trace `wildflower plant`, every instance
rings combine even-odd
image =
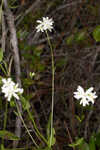
[[[55,132],[53,128],[53,116],[54,98],[54,58],[52,46],[49,38],[48,31],[50,31],[51,32],[53,28],[53,20],[48,18],[49,17],[44,17],[42,18],[43,20],[41,21],[39,20],[36,22],[40,24],[36,27],[38,33],[39,32],[44,32],[46,33],[48,42],[50,47],[52,59],[52,108],[51,112],[50,119],[48,127],[49,132],[47,134],[47,139],[41,134],[37,127],[35,123],[35,121],[30,111],[29,112],[30,105],[26,99],[22,96],[24,90],[22,89],[24,88],[20,88],[18,83],[16,83],[10,78],[12,77],[7,78],[3,78],[2,76],[1,83],[1,92],[5,95],[3,96],[7,99],[6,104],[6,108],[4,120],[4,126],[3,131],[7,130],[6,129],[7,121],[8,103],[12,100],[10,99],[14,100],[14,106],[16,106],[18,114],[17,114],[22,122],[29,136],[37,149],[39,149],[39,147],[37,143],[35,141],[26,125],[22,116],[22,112],[21,114],[18,103],[17,104],[16,100],[20,101],[21,100],[23,110],[26,111],[27,111],[29,118],[32,122],[34,127],[34,132],[38,138],[39,139],[41,139],[50,149],[53,144],[54,146],[55,140],[54,136]],[[6,68],[6,70],[5,69],[2,65],[0,66],[5,74],[6,77],[10,76],[11,68],[12,60],[11,63],[9,66],[10,68]],[[34,73],[30,73],[30,74],[31,79],[34,75],[35,77],[35,73],[33,72]],[[2,138],[2,145],[4,145],[4,138]],[[16,99],[12,99],[13,98],[14,98]],[[8,69],[8,72],[7,70]]]
[[[17,85],[14,81],[13,82],[11,78],[5,79],[7,78],[2,78],[2,83],[1,90],[7,100],[6,105],[6,110],[4,120],[4,127],[3,131],[5,131],[6,127],[7,119],[7,109],[8,111],[7,107],[8,109],[7,105],[8,107],[8,102],[10,102],[12,97],[13,97],[18,100],[22,100],[23,102],[24,97],[22,96],[23,90],[24,92],[23,88],[19,88],[18,82]],[[24,121],[18,105],[16,102],[15,100],[15,103],[17,108],[18,114],[27,132],[35,146],[38,148],[38,146],[30,133]],[[4,140],[2,138],[2,144],[4,144]],[[25,106],[25,102],[24,100],[24,104]],[[27,109],[29,108],[28,106]]]
[[[42,20],[41,22],[41,20],[37,20],[37,22],[38,24],[36,28],[37,32],[45,32],[47,37],[48,43],[50,47],[51,52],[52,64],[52,99],[51,114],[51,118],[50,116],[51,120],[51,124],[50,129],[51,129],[50,133],[50,137],[48,145],[50,147],[54,144],[53,141],[54,138],[53,137],[54,133],[53,135],[54,128],[53,130],[53,116],[54,102],[54,78],[55,70],[54,61],[54,57],[52,45],[49,37],[48,31],[52,32],[51,31],[53,30],[53,26],[54,22],[52,19],[52,18],[47,17],[43,17]]]

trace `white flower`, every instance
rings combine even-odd
[[[36,28],[37,32],[41,32],[39,31],[43,32],[47,30],[49,30],[51,32],[53,28],[53,23],[55,22],[51,19],[53,18],[49,19],[48,17],[43,17],[42,19],[44,20],[40,21],[42,20],[37,20],[37,23],[39,23],[39,26],[38,24]]]
[[[80,99],[81,99],[80,102],[80,104],[83,104],[83,106],[89,105],[89,103],[86,98],[86,95],[84,89],[80,86],[78,86],[77,91],[78,92],[74,92],[74,97],[79,100]]]
[[[89,102],[93,103],[94,105],[94,98],[95,100],[98,96],[97,97],[96,92],[92,92],[94,88],[92,87],[87,90],[86,91],[86,96]]]
[[[96,92],[91,92],[93,91],[93,87],[92,87],[87,90],[86,91],[85,93],[84,89],[80,86],[78,86],[77,91],[78,92],[74,92],[74,97],[78,100],[80,100],[80,104],[82,104],[84,106],[89,105],[89,103],[90,101],[93,105],[94,103],[94,99],[98,98],[97,97]]]
[[[18,101],[19,99],[19,98],[18,94],[22,94],[23,93],[23,89],[19,88],[18,89],[18,84],[16,84],[11,80],[13,79],[10,78],[6,79],[2,79],[2,84],[3,82],[2,88],[1,86],[2,94],[3,92],[8,101],[10,101],[13,95]]]

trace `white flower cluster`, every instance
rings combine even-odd
[[[93,105],[94,103],[94,99],[98,98],[97,97],[96,92],[93,92],[93,87],[90,88],[85,91],[84,90],[81,86],[78,86],[77,91],[78,92],[74,92],[74,97],[78,100],[80,100],[80,104],[82,104],[84,106],[89,105],[89,103],[90,101]]]
[[[41,20],[37,20],[37,23],[39,23],[39,26],[38,24],[36,28],[37,32],[41,32],[39,31],[43,32],[47,30],[49,30],[51,32],[53,28],[53,25],[54,21],[53,20],[48,18],[49,17],[43,17],[43,18],[42,22]]]
[[[22,88],[18,88],[18,83],[16,84],[13,82],[11,78],[5,79],[3,77],[2,82],[3,84],[1,88],[2,92],[2,94],[3,92],[8,101],[10,101],[13,95],[18,101],[19,99],[19,98],[18,94],[22,94],[23,93],[23,89]]]

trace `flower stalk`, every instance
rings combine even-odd
[[[52,146],[53,132],[53,118],[54,104],[54,78],[55,70],[54,61],[54,57],[52,45],[49,37],[48,32],[49,30],[51,32],[53,28],[53,23],[55,22],[51,19],[53,18],[49,19],[48,17],[44,17],[43,17],[41,22],[41,20],[37,20],[38,25],[39,24],[36,28],[37,32],[41,32],[39,31],[44,32],[45,32],[47,37],[48,42],[51,52],[52,66],[52,102],[51,106],[52,104],[51,109],[51,122],[50,131],[51,129],[50,134],[50,141],[49,146],[51,147]]]
[[[49,46],[50,46],[51,53],[52,63],[52,102],[51,106],[52,104],[51,109],[51,130],[50,143],[50,147],[52,145],[53,131],[52,133],[53,127],[53,122],[54,108],[54,80],[55,70],[54,61],[54,57],[52,45],[50,41],[50,40],[47,30],[45,31],[47,36]]]

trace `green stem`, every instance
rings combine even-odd
[[[6,77],[7,75],[7,73],[3,67],[1,63],[0,65],[0,69],[1,68],[5,75]]]
[[[23,119],[20,111],[17,103],[16,104],[17,110],[20,118],[26,130],[32,141],[37,148],[39,148],[39,147],[36,143],[29,131]]]
[[[51,113],[51,132],[50,143],[50,147],[52,144],[53,131],[52,133],[53,126],[53,117],[54,103],[54,76],[55,72],[54,59],[53,50],[50,40],[47,30],[46,33],[48,41],[50,48],[51,52],[52,64],[52,100]]]
[[[30,112],[28,108],[27,110],[28,114],[31,120],[36,131],[36,135],[39,136],[48,146],[48,143],[46,139],[44,137],[39,131],[37,127],[33,117]]]

